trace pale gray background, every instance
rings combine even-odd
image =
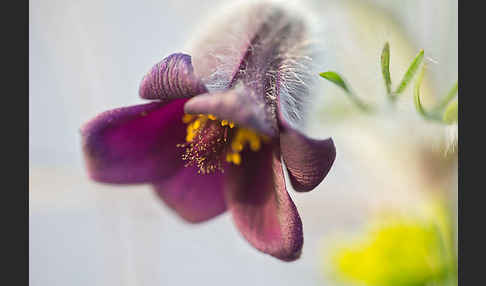
[[[304,222],[305,242],[302,258],[297,262],[283,263],[256,251],[243,240],[226,214],[204,224],[190,225],[184,223],[157,200],[148,186],[114,187],[94,183],[88,180],[84,171],[80,147],[79,127],[86,121],[104,110],[141,103],[137,93],[140,80],[152,65],[167,55],[180,50],[191,37],[192,30],[225,1],[157,1],[31,0],[29,33],[30,79],[29,136],[30,148],[30,248],[29,277],[31,285],[311,285],[327,285],[320,268],[322,241],[328,233],[354,228],[361,223],[368,212],[379,201],[413,197],[408,191],[414,183],[407,183],[406,190],[387,196],[392,188],[400,189],[413,175],[394,174],[384,175],[391,165],[406,162],[414,170],[413,159],[398,162],[387,160],[387,150],[372,151],[379,144],[371,126],[381,126],[392,133],[397,130],[379,122],[369,125],[333,126],[333,115],[317,114],[309,127],[309,133],[316,137],[334,136],[339,153],[334,167],[324,182],[313,192],[299,195],[291,192]],[[392,75],[400,76],[419,48],[424,48],[428,59],[428,87],[424,93],[444,94],[457,78],[457,0],[430,0],[318,1],[305,1],[326,25],[327,29],[325,50],[329,66],[322,69],[336,69],[347,75],[354,87],[370,97],[383,95],[383,86],[377,60],[384,42],[392,37]],[[338,90],[322,82],[322,90],[326,97],[344,97]],[[353,8],[360,13],[378,13],[381,17],[370,16],[364,23],[353,15]],[[317,100],[315,106],[316,112],[326,100]],[[372,3],[365,9],[363,3]]]

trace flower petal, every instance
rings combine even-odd
[[[160,62],[153,66],[147,75],[144,76],[139,89],[139,96],[145,99],[158,99],[162,100],[186,97],[190,97],[207,92],[206,87],[200,79],[194,75],[193,67],[191,62],[191,58],[188,54],[176,53],[165,58]]]
[[[328,173],[335,159],[336,153],[334,144],[331,138],[324,140],[318,140],[312,139],[293,129],[287,129],[280,132],[280,144],[282,152],[282,156],[288,171],[292,186],[297,191],[309,191],[315,188],[325,177]]]
[[[332,139],[318,140],[310,138],[306,136],[291,126],[289,122],[284,118],[281,104],[279,101],[279,112],[278,112],[280,135],[280,145],[283,159],[287,168],[292,186],[297,191],[303,192],[312,190],[326,177],[334,162],[336,155],[335,147]]]
[[[330,138],[323,140],[318,140],[307,137],[292,126],[290,122],[286,120],[284,109],[284,105],[279,98],[278,103],[278,119],[280,134],[280,147],[282,151],[282,157],[289,173],[290,182],[295,190],[299,192],[303,192],[310,191],[319,185],[329,172],[336,157],[336,151],[333,140]]]
[[[228,174],[225,181],[227,205],[232,213],[236,226],[245,238],[255,247],[259,250],[285,261],[291,261],[299,258],[303,244],[303,233],[301,220],[295,206],[286,190],[284,176],[280,159],[280,153],[278,145],[267,145],[259,152],[246,151],[242,156],[243,161],[241,166],[231,166],[228,170]]]
[[[268,106],[263,102],[261,97],[256,96],[251,89],[246,88],[242,85],[237,85],[236,87],[226,92],[218,92],[200,95],[192,98],[185,104],[184,109],[186,113],[195,114],[212,114],[219,118],[233,121],[239,125],[245,126],[272,137],[277,135],[277,124],[275,116],[272,116]]]
[[[90,177],[97,181],[108,183],[136,183],[152,181],[172,175],[175,171],[183,165],[182,154],[182,148],[177,148],[176,144],[185,142],[185,126],[182,122],[184,99],[163,103],[158,102],[115,109],[102,113],[83,126],[81,131],[83,143],[83,149]]]
[[[183,218],[189,222],[196,223],[205,221],[214,217],[222,213],[226,210],[226,205],[223,190],[223,178],[224,174],[220,172],[216,172],[209,174],[202,175],[197,173],[198,169],[194,167],[187,167],[181,169],[178,173],[169,179],[158,182],[154,184],[154,188],[157,194],[163,201]]]

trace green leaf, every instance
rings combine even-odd
[[[350,91],[344,81],[341,77],[340,75],[335,72],[331,71],[326,72],[320,73],[320,76],[330,81],[344,89],[348,94]]]
[[[341,76],[337,73],[333,71],[328,71],[318,74],[322,77],[332,82],[343,89],[351,100],[362,110],[366,112],[370,112],[372,108],[363,102],[350,90],[345,82]]]
[[[417,71],[423,59],[424,55],[424,50],[422,49],[417,55],[411,64],[403,77],[403,78],[399,85],[394,93],[395,93],[395,97],[404,91],[410,82]]]
[[[458,121],[458,100],[456,99],[447,106],[443,115],[443,122],[445,122],[447,124],[452,124]]]
[[[389,44],[390,43],[386,42],[381,55],[381,64],[382,72],[385,83],[386,90],[388,95],[391,96],[391,78],[389,69],[390,59],[390,49]]]

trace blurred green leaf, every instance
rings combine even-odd
[[[456,99],[448,105],[443,115],[443,122],[445,122],[447,124],[452,124],[458,121],[458,100]]]
[[[320,73],[320,76],[330,81],[344,89],[348,94],[350,91],[344,81],[341,77],[340,75],[335,72],[331,71],[326,72]]]
[[[371,107],[366,104],[363,102],[350,90],[345,82],[341,76],[337,73],[333,71],[326,71],[328,72],[323,72],[319,74],[322,77],[330,81],[343,89],[351,100],[362,110],[366,112],[367,112],[371,111]]]
[[[399,94],[404,91],[410,82],[417,71],[423,59],[424,55],[424,50],[422,49],[417,55],[411,64],[403,77],[403,78],[399,85],[394,93],[395,93],[394,98],[396,98],[398,94]]]
[[[386,42],[381,55],[381,65],[383,77],[384,79],[387,92],[388,95],[391,96],[391,78],[389,69],[390,57],[390,51],[389,44],[390,43]]]

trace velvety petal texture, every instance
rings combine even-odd
[[[234,88],[226,92],[204,94],[190,99],[186,104],[184,108],[186,113],[196,114],[201,113],[208,114],[212,114],[219,118],[230,120],[239,125],[251,128],[261,133],[271,136],[276,136],[277,132],[277,122],[275,116],[268,110],[269,106],[264,104],[261,98],[254,93],[251,89],[247,88],[242,85],[239,85]]]
[[[188,54],[176,53],[165,58],[160,62],[155,65],[143,79],[139,89],[139,96],[145,99],[156,99],[163,100],[185,97],[189,97],[208,92],[202,81],[194,75],[193,67],[191,62],[191,58]]]
[[[280,143],[283,159],[287,168],[293,188],[297,191],[309,191],[315,188],[327,175],[335,159],[336,153],[334,144],[331,138],[324,140],[317,140],[309,138],[298,131],[290,128],[288,128],[280,133]]]
[[[311,139],[294,128],[288,123],[284,117],[283,106],[279,103],[279,112],[280,144],[283,159],[287,168],[292,185],[295,190],[303,192],[312,190],[324,179],[330,170],[334,162],[336,155],[335,145],[331,138],[321,140]]]
[[[194,223],[202,222],[212,218],[222,213],[226,210],[226,206],[223,189],[223,173],[218,172],[202,175],[197,173],[198,169],[194,167],[187,167],[182,169],[171,178],[154,183],[154,189],[158,196],[170,207],[184,219],[189,222]]]
[[[89,174],[91,178],[97,181],[109,183],[134,183],[149,182],[170,176],[184,165],[181,159],[182,149],[175,146],[180,143],[185,141],[185,126],[182,122],[184,98],[167,103],[158,102],[115,109],[102,113],[83,126],[81,131],[83,149]]]
[[[249,151],[242,155],[243,160],[241,168],[234,166],[228,170],[228,174],[225,178],[226,195],[228,207],[232,214],[237,227],[244,237],[255,247],[259,250],[285,261],[291,261],[299,258],[303,244],[303,232],[301,220],[295,206],[286,190],[283,170],[281,165],[279,149],[278,145],[267,145],[258,153]]]

